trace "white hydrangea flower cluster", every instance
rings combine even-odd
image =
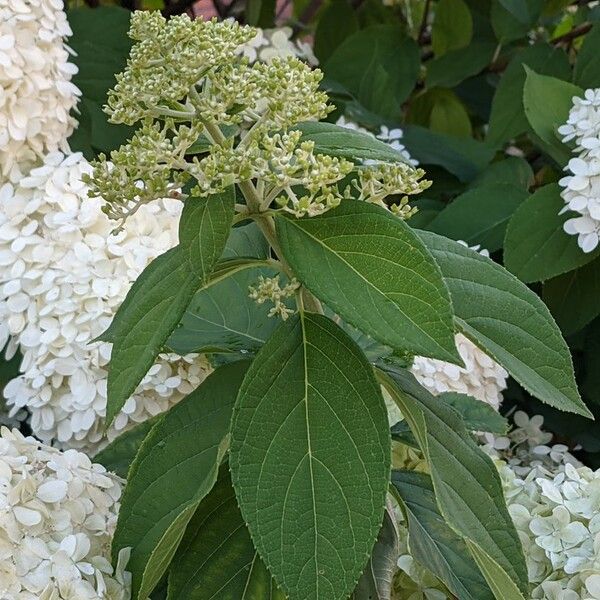
[[[414,166],[418,166],[418,161],[412,158],[409,152],[401,142],[403,135],[402,129],[398,128],[391,129],[383,125],[381,126],[378,133],[374,134],[361,126],[342,115],[336,120],[336,125],[364,133],[367,133],[373,135],[379,140],[389,144],[391,148],[401,153],[402,155],[408,163]]]
[[[110,358],[111,344],[92,341],[107,328],[133,282],[150,261],[176,244],[178,220],[182,204],[176,200],[155,201],[141,207],[117,234],[111,234],[115,224],[102,211],[103,199],[88,197],[88,187],[81,182],[82,174],[91,172],[91,166],[78,154],[50,153],[41,164],[18,181],[5,183],[0,190],[0,320],[18,342],[24,357],[20,376],[7,384],[4,394],[13,414],[23,407],[30,411],[32,432],[43,441],[94,451],[106,441],[103,432],[106,403],[106,367]],[[209,367],[203,356],[162,355],[117,416],[107,433],[109,441],[125,429],[163,411],[193,390],[207,374]]]
[[[577,212],[579,216],[568,219],[564,224],[565,233],[578,236],[578,246],[586,253],[592,252],[598,245],[600,238],[600,89],[587,89],[583,98],[574,97],[567,123],[558,128],[564,142],[574,141],[574,152],[576,156],[570,160],[565,170],[569,173],[558,182],[564,188],[561,194],[565,204],[561,214],[569,210]]]
[[[484,449],[495,461],[500,474],[509,511],[521,540],[527,564],[532,598],[536,600],[600,600],[600,470],[594,471],[582,465],[563,444],[552,444],[552,435],[543,430],[543,418],[538,415],[531,417],[519,410],[514,416],[515,427],[505,438],[484,434]],[[399,528],[404,542],[398,563],[399,571],[395,578],[403,583],[397,587],[395,600],[414,600],[422,598],[433,600],[449,600],[453,598],[430,572],[415,561],[409,553],[406,528],[401,522]]]
[[[463,367],[439,360],[419,356],[415,357],[411,370],[417,381],[435,395],[445,392],[455,392],[469,395],[487,403],[498,409],[502,401],[502,392],[506,387],[507,371],[481,350],[476,345],[460,333],[455,336],[456,347],[466,367]]]
[[[127,600],[130,596],[129,574],[124,572],[126,553],[121,554],[116,571],[110,565],[110,545],[116,525],[122,486],[121,480],[107,472],[101,465],[93,464],[87,456],[75,450],[60,451],[40,443],[32,437],[25,437],[17,430],[9,431],[4,426],[0,433],[0,597],[4,600]]]
[[[69,61],[69,50],[63,40],[72,34],[64,12],[62,0],[0,0],[0,174],[6,177],[16,165],[28,163],[47,152],[67,149],[66,142],[75,125],[75,121],[69,114],[76,104],[81,91],[70,81],[78,68]]]
[[[289,57],[294,57],[304,61],[312,66],[316,66],[320,63],[315,56],[309,43],[298,40],[295,41],[291,39],[293,32],[292,28],[288,27],[280,27],[272,29],[263,29],[257,28],[257,32],[254,38],[240,47],[239,54],[244,56],[252,63],[257,61],[267,62],[276,57],[284,58]]]

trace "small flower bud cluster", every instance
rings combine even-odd
[[[558,182],[563,187],[562,196],[566,206],[561,212],[574,211],[580,215],[569,219],[564,224],[565,233],[578,236],[578,246],[586,253],[592,252],[597,246],[600,240],[600,89],[587,89],[583,98],[574,97],[567,123],[558,128],[558,133],[562,135],[564,142],[574,141],[576,156],[570,160],[565,170],[570,172]]]
[[[278,207],[300,217],[318,215],[338,205],[345,198],[354,197],[382,205],[405,219],[414,212],[404,196],[420,192],[429,184],[420,180],[424,172],[402,164],[373,163],[356,165],[347,160],[316,153],[314,141],[302,141],[302,133],[293,129],[300,122],[323,119],[332,109],[325,93],[318,89],[323,74],[287,53],[250,65],[239,50],[256,35],[256,30],[233,23],[193,21],[184,15],[167,21],[157,13],[146,12],[134,14],[130,35],[136,41],[127,66],[110,96],[107,109],[113,121],[130,123],[143,119],[143,125],[131,142],[97,163],[90,179],[91,193],[104,198],[108,205],[105,211],[113,219],[123,219],[147,202],[174,194],[192,177],[198,184],[191,189],[193,194],[208,196],[236,183],[248,183],[254,211]],[[201,136],[208,141],[201,152],[191,157],[185,153]],[[384,200],[392,194],[404,197],[390,207]],[[354,189],[343,180],[356,170]],[[233,127],[234,133],[223,133]]]
[[[421,179],[425,172],[421,169],[415,169],[403,163],[379,163],[367,166],[358,169],[358,178],[353,183],[358,191],[358,199],[373,203],[389,210],[404,220],[416,213],[418,209],[409,206],[407,196],[420,193],[431,185],[430,181]],[[383,200],[394,195],[404,195],[399,203],[394,203],[390,206]]]
[[[95,169],[93,179],[87,172],[83,176],[84,182],[94,187],[105,201],[103,210],[111,219],[124,221],[126,217],[136,212],[139,207],[158,198],[179,197],[181,188],[189,178],[187,172],[176,170],[185,164],[184,154],[200,134],[201,129],[196,126],[176,125],[172,119],[168,119],[163,123],[149,119],[145,119],[130,141],[119,149],[111,152],[109,162],[102,153]],[[142,171],[144,175],[143,181],[139,176]],[[128,203],[123,203],[123,198],[128,199]]]
[[[16,429],[11,431],[2,426],[0,438],[0,597],[4,600],[128,600],[130,596],[130,575],[124,571],[127,555],[123,551],[114,572],[110,562],[110,546],[116,525],[122,486],[121,480],[107,472],[101,465],[93,464],[87,456],[75,450],[59,451],[43,444],[31,437],[25,437]]]
[[[293,279],[282,288],[279,281],[279,275],[271,278],[266,278],[261,275],[257,285],[249,287],[249,297],[257,302],[258,304],[262,304],[268,301],[275,305],[269,310],[268,317],[278,316],[284,321],[295,312],[286,305],[285,299],[294,296],[300,285],[298,281]]]
[[[167,21],[158,11],[139,11],[132,14],[129,36],[138,43],[133,46],[126,70],[117,76],[117,83],[113,91],[109,93],[107,110],[113,122],[132,124],[145,117],[153,117],[157,108],[172,109],[181,108],[191,87],[195,85],[209,72],[227,66],[239,46],[249,41],[254,35],[254,30],[231,21],[222,22],[197,20],[191,20],[185,15],[175,16]]]

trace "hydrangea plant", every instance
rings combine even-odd
[[[497,412],[468,396],[452,392],[433,397],[408,370],[414,355],[463,366],[455,335],[460,333],[539,399],[559,409],[589,416],[576,388],[569,350],[546,307],[530,289],[487,257],[442,236],[410,228],[406,221],[414,213],[407,198],[427,188],[423,171],[406,162],[403,153],[365,133],[321,121],[334,109],[319,86],[322,74],[292,56],[250,65],[238,48],[256,35],[253,29],[230,22],[202,21],[147,12],[133,14],[130,33],[134,43],[128,63],[109,95],[106,110],[112,122],[138,126],[129,142],[95,162],[86,180],[94,197],[101,197],[117,232],[145,205],[162,198],[179,198],[184,204],[179,223],[179,244],[151,262],[137,279],[102,338],[113,344],[108,376],[107,417],[109,426],[161,352],[212,352],[220,355],[215,370],[199,387],[156,421],[121,437],[104,451],[104,457],[142,441],[132,459],[112,548],[113,556],[130,547],[133,598],[144,599],[166,581],[169,599],[202,596],[343,600],[364,597],[386,581],[395,535],[387,500],[391,495],[429,536],[428,566],[457,597],[521,600],[529,596],[527,571],[519,537],[506,507],[497,470],[471,436],[470,430],[498,430]],[[391,471],[391,437],[418,452],[427,475],[407,468]],[[267,307],[269,315],[253,330],[240,314],[254,301]],[[390,432],[384,398],[396,404],[406,420]],[[415,497],[425,498],[436,517],[435,525],[413,506]]]

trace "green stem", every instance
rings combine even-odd
[[[291,280],[294,276],[293,271],[285,260],[278,241],[273,217],[267,214],[262,213],[263,207],[261,206],[263,201],[254,184],[250,181],[238,182],[238,187],[246,199],[248,211],[243,218],[251,218],[255,221],[277,257],[281,265],[283,271]],[[308,290],[302,289],[303,306],[312,311],[322,314],[323,310],[318,299],[313,296]],[[208,135],[215,144],[222,144],[226,139],[217,125],[213,123],[203,122]]]

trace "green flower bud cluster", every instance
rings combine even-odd
[[[418,193],[428,185],[419,181],[424,173],[407,165],[380,163],[357,165],[347,160],[318,153],[313,142],[302,140],[302,133],[293,129],[299,122],[324,119],[332,109],[326,94],[318,89],[323,74],[293,57],[274,58],[268,62],[251,64],[239,54],[239,46],[256,36],[256,30],[231,22],[192,20],[185,15],[166,20],[158,13],[145,11],[133,13],[129,35],[136,41],[126,68],[118,77],[105,109],[114,123],[141,124],[132,139],[108,157],[100,156],[88,181],[91,195],[104,197],[106,204],[105,211],[110,217],[121,221],[143,204],[162,197],[182,195],[182,187],[191,181],[193,195],[207,196],[238,183],[247,203],[237,205],[240,212],[251,213],[280,209],[300,217],[318,215],[338,205],[343,199],[353,197],[382,205],[405,219],[413,213],[405,198],[390,207],[384,201],[387,196]],[[200,139],[206,140],[196,155],[189,149]]]
[[[402,219],[409,219],[418,210],[409,205],[408,195],[418,194],[430,186],[432,182],[422,179],[425,173],[422,169],[416,169],[404,163],[378,163],[358,170],[358,178],[353,183],[358,192],[358,199],[367,201],[387,208]],[[388,196],[403,195],[399,203],[395,203],[389,206],[384,201]]]
[[[254,300],[260,305],[268,301],[275,305],[269,310],[268,316],[271,317],[279,315],[283,321],[296,312],[285,304],[285,299],[294,296],[300,285],[296,279],[293,279],[282,288],[279,281],[279,275],[271,278],[266,278],[261,275],[256,286],[249,286],[249,297]]]

